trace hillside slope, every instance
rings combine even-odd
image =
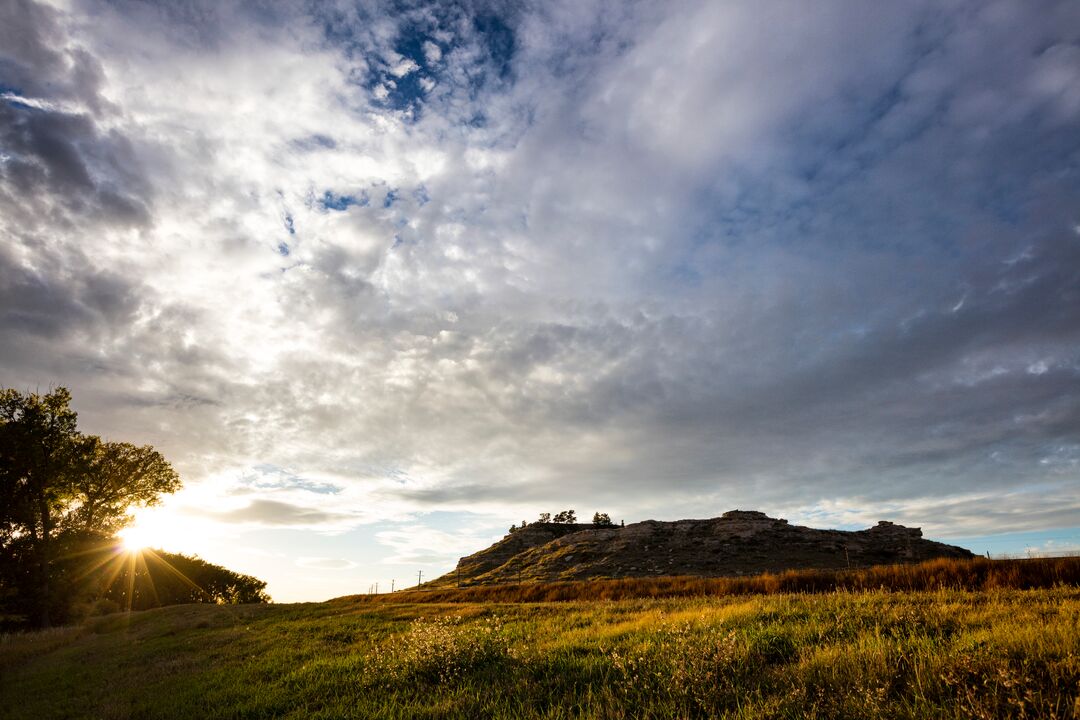
[[[730,576],[809,568],[832,569],[921,561],[939,557],[970,558],[973,554],[965,549],[924,539],[920,528],[910,528],[884,521],[869,529],[858,531],[823,530],[793,525],[760,512],[735,510],[713,519],[664,522],[651,520],[620,527],[599,527],[589,524],[563,525],[540,522],[518,530],[486,549],[461,559],[454,571],[432,581],[427,587],[507,583],[671,575]]]

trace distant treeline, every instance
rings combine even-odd
[[[191,603],[237,604],[270,602],[264,581],[205,561],[197,557],[148,549],[132,552],[112,537],[83,534],[63,536],[59,542],[64,552],[50,563],[50,584],[54,604],[52,615],[56,622],[71,623],[89,615],[131,610],[142,610],[169,605]],[[33,595],[17,593],[21,564],[0,564],[0,631],[22,628],[31,622],[36,612]]]
[[[86,579],[97,582],[97,587],[93,597],[97,598],[94,612],[105,612],[119,610],[143,610],[167,605],[191,603],[240,604],[269,602],[270,598],[265,591],[266,582],[254,577],[235,572],[193,556],[148,549],[133,554],[111,543],[97,549],[99,569]]]
[[[838,591],[931,591],[943,589],[975,590],[1048,588],[1061,585],[1080,586],[1080,557],[998,560],[978,558],[972,560],[938,559],[916,564],[878,566],[854,570],[797,570],[743,577],[706,578],[691,576],[610,579],[549,583],[530,583],[400,591],[392,594],[348,596],[337,601],[444,602],[546,602],[612,600],[644,598],[774,594],[781,593],[826,593]]]

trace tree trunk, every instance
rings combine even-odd
[[[50,549],[50,537],[52,530],[51,516],[47,500],[43,495],[39,500],[39,511],[41,515],[42,534],[37,549],[38,579],[37,577],[38,615],[36,621],[39,628],[49,628],[51,624],[50,619],[51,592],[50,583],[49,553]]]
[[[52,523],[48,497],[48,492],[53,451],[52,443],[47,441],[43,443],[40,465],[36,469],[36,498],[41,526],[41,534],[36,547],[37,575],[36,581],[37,609],[36,625],[41,628],[50,628],[50,572],[49,563],[50,537],[52,530]]]

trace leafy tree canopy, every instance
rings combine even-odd
[[[130,509],[156,504],[163,494],[175,492],[181,485],[179,477],[162,455],[151,447],[111,442],[79,433],[69,391],[62,387],[45,394],[21,393],[12,389],[0,389],[0,601],[6,598],[19,607],[30,609],[36,624],[48,627],[51,614],[65,605],[57,562],[61,553],[80,537],[112,535],[130,521]]]
[[[114,605],[118,609],[147,609],[166,605],[190,603],[245,604],[270,602],[270,596],[265,592],[266,582],[254,577],[234,572],[196,557],[157,550],[148,550],[132,557],[130,553],[117,552],[114,544],[101,548],[101,553],[114,555],[120,567],[109,570],[110,558],[106,558],[95,580],[101,586],[95,597]]]

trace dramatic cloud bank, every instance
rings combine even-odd
[[[174,512],[206,523],[338,533],[391,520],[374,535],[391,561],[455,556],[485,543],[497,525],[564,506],[629,518],[709,516],[740,505],[828,525],[891,517],[943,535],[1080,527],[1080,5],[1074,2],[944,0],[873,5],[852,0],[640,3],[308,3],[272,3],[10,0],[0,13],[0,385],[21,387],[68,385],[88,430],[159,446],[188,481]],[[352,568],[348,549],[302,553],[302,568]],[[472,513],[465,531],[423,526],[426,512]]]

